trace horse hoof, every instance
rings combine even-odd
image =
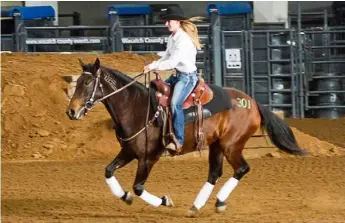
[[[226,205],[225,203],[220,201],[217,199],[216,206],[216,211],[217,213],[221,213],[225,211],[227,206]]]
[[[190,217],[197,217],[199,212],[198,213],[198,209],[194,206],[188,210],[187,216]]]
[[[226,205],[222,206],[216,208],[217,213],[221,213],[225,211],[226,209]]]
[[[125,195],[123,199],[125,201],[127,205],[131,205],[133,202],[133,198],[132,194],[128,191],[129,192],[125,192]]]
[[[175,206],[171,198],[169,198],[171,197],[167,195],[165,196],[164,196],[160,199],[162,199],[162,205],[168,207],[175,207]]]

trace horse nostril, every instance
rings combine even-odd
[[[75,113],[76,112],[72,109],[70,109],[66,112],[67,114],[70,118],[74,117]]]

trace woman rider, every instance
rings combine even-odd
[[[174,89],[171,101],[171,109],[173,120],[174,133],[176,138],[166,146],[167,149],[179,152],[184,142],[184,114],[182,105],[194,88],[198,80],[196,62],[197,49],[201,49],[197,28],[193,21],[198,21],[197,17],[189,19],[185,17],[183,11],[180,7],[172,6],[167,9],[165,15],[160,18],[166,21],[165,25],[171,33],[168,39],[167,48],[164,55],[161,59],[154,61],[150,64],[144,67],[144,73],[153,70],[165,70],[176,69],[176,75],[172,74],[166,81]]]

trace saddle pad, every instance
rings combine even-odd
[[[207,85],[210,87],[214,94],[213,99],[208,103],[204,105],[203,106],[203,114],[204,119],[208,118],[216,113],[231,109],[232,108],[231,99],[231,98],[223,88],[217,85],[211,84]],[[195,110],[196,110],[195,106],[191,106],[190,108],[184,110],[185,120],[185,124],[192,122],[194,122],[196,116],[195,114]],[[156,111],[158,105],[158,101],[156,99],[155,94],[156,90],[153,88],[151,88],[151,103],[153,111]],[[163,125],[163,121],[161,117],[160,116],[157,120],[157,124],[158,126],[162,126]]]
[[[203,118],[205,119],[217,113],[222,111],[232,109],[231,98],[223,88],[217,85],[211,84],[207,85],[210,87],[214,94],[213,99],[208,103],[204,105],[203,106]],[[191,106],[190,108],[184,110],[185,118],[185,124],[192,122],[194,122],[196,116],[195,112],[196,108],[195,106]]]

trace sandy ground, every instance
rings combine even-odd
[[[252,171],[242,179],[239,185],[227,200],[228,208],[226,212],[221,214],[215,213],[215,197],[221,186],[232,174],[232,169],[226,163],[223,177],[219,181],[206,206],[202,209],[198,218],[187,218],[186,214],[197,194],[207,178],[207,160],[202,158],[190,160],[170,160],[163,158],[155,167],[146,185],[146,189],[157,196],[161,196],[169,193],[175,203],[176,208],[169,208],[163,207],[155,208],[148,205],[136,196],[131,207],[120,200],[112,196],[104,180],[104,167],[112,159],[97,161],[25,162],[2,162],[2,222],[309,222],[327,222],[331,223],[345,222],[345,156],[334,157],[290,158],[269,158],[248,160]],[[136,163],[134,162],[115,173],[125,190],[132,190]]]

